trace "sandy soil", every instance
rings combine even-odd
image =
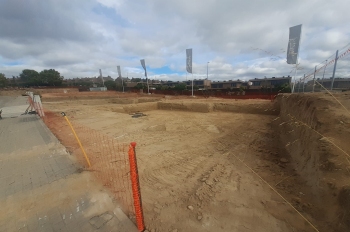
[[[129,105],[128,100],[112,99],[95,99],[88,100],[77,95],[75,99],[46,100],[43,94],[44,105],[46,109],[58,112],[64,110],[71,119],[108,135],[121,142],[137,141],[137,153],[146,227],[151,231],[238,231],[315,231],[297,213],[240,161],[241,160],[260,175],[317,226],[327,228],[315,218],[310,217],[304,207],[313,207],[300,204],[300,192],[304,195],[303,182],[297,178],[289,178],[296,174],[286,153],[280,149],[279,138],[270,123],[276,118],[273,103],[268,101],[250,100],[237,101],[217,99],[196,100],[181,98],[176,99],[167,97],[160,99],[165,104],[166,110],[159,110],[155,102],[143,100],[141,103]],[[128,113],[142,109],[146,116],[134,119]],[[199,103],[208,104],[207,113],[203,113],[203,106]],[[291,179],[287,185],[284,180]]]
[[[299,196],[298,200],[302,206],[302,210],[306,211],[319,221],[324,223],[323,227],[329,228],[329,231],[349,231],[350,229],[350,155],[350,146],[348,140],[350,137],[350,94],[346,93],[334,94],[338,101],[328,94],[322,93],[317,94],[291,95],[280,96],[277,100],[280,108],[280,116],[273,123],[280,135],[280,141],[291,160],[291,164],[294,168],[296,173],[305,183],[299,186],[303,188],[303,195]]]
[[[327,93],[280,95],[274,103],[262,100],[229,100],[213,98],[205,99],[201,98],[191,99],[180,96],[143,95],[114,93],[74,93],[50,90],[41,92],[45,109],[57,112],[65,111],[70,118],[90,128],[95,129],[121,142],[137,141],[137,153],[146,226],[151,231],[316,231],[270,188],[268,184],[274,188],[320,231],[350,231],[350,162],[348,137],[350,137],[350,95],[346,93],[335,94],[344,108]],[[144,112],[146,116],[133,119],[130,114],[138,111]],[[252,170],[262,177],[267,183],[263,182]]]

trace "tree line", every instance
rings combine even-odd
[[[4,73],[0,73],[0,88],[3,87],[9,87],[7,86],[16,87],[20,87],[41,86],[61,86],[65,77],[61,76],[59,72],[54,69],[47,69],[40,71],[42,72],[38,72],[35,70],[29,69],[25,69],[18,75],[20,76],[12,76],[12,78],[7,78]]]

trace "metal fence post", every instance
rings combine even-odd
[[[337,49],[336,54],[335,61],[333,70],[332,81],[330,90],[333,90],[333,86],[334,82],[336,69],[338,57],[338,51]]]
[[[315,81],[316,69],[317,65],[316,64],[315,68],[313,81],[313,85],[312,92],[314,92],[315,86]],[[305,75],[304,74],[304,76],[305,76]]]
[[[328,60],[326,60],[326,64],[324,66],[322,78],[322,86],[325,87],[323,86],[324,74],[326,73],[327,63]],[[321,89],[322,89],[322,88],[321,87]]]

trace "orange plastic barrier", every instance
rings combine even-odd
[[[105,186],[110,189],[124,213],[139,227],[143,231],[144,227],[140,191],[138,179],[135,152],[136,143],[121,143],[111,137],[77,122],[74,114],[70,114],[69,121],[71,125],[68,124],[63,116],[57,112],[45,111],[45,116],[43,120],[48,127],[71,154],[74,154],[80,164],[95,175],[101,182]],[[76,141],[75,134],[79,139],[80,143]],[[91,168],[87,159],[91,162]],[[85,148],[82,150],[80,146],[81,145]],[[75,132],[72,132],[71,126]]]
[[[143,213],[141,196],[140,189],[138,171],[137,165],[136,154],[135,149],[136,145],[137,144],[134,142],[130,143],[130,145],[128,155],[129,153],[130,174],[132,184],[132,188],[134,203],[135,213],[138,231],[144,231],[145,228],[144,221]]]

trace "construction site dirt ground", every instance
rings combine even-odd
[[[274,122],[278,117],[278,110],[273,102],[262,100],[193,99],[184,97],[154,96],[142,96],[134,94],[113,94],[107,97],[77,93],[66,94],[42,93],[43,105],[45,109],[56,113],[65,112],[71,120],[101,132],[122,143],[136,141],[136,148],[146,228],[151,231],[316,231],[305,219],[307,219],[321,231],[342,231],[345,225],[339,225],[339,219],[326,219],[322,213],[323,207],[322,203],[329,200],[313,201],[314,193],[303,176],[299,175],[275,128]],[[131,113],[139,112],[145,114],[140,117],[132,117]],[[283,200],[281,195],[296,208],[294,209]],[[343,119],[343,123],[349,123],[348,119]],[[295,209],[302,213],[304,219]],[[274,192],[271,187],[280,193]]]

